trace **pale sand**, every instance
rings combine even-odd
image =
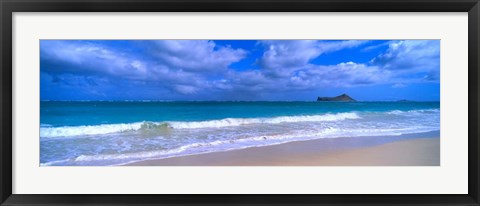
[[[418,134],[426,138],[416,136],[341,138],[314,140],[294,142],[277,145],[242,149],[222,152],[215,152],[211,153],[142,161],[131,163],[126,165],[133,166],[440,166],[440,140],[438,132],[428,133]]]

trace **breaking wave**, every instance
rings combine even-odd
[[[283,123],[306,122],[340,121],[350,119],[359,119],[360,117],[357,113],[353,112],[344,113],[317,115],[283,116],[267,118],[229,118],[218,120],[198,121],[182,122],[178,121],[164,122],[142,122],[119,124],[104,124],[100,125],[78,126],[50,127],[45,127],[41,126],[40,131],[40,137],[66,137],[86,135],[97,135],[115,133],[133,131],[158,129],[162,130],[173,129],[189,129],[212,128],[216,128],[237,126],[255,124],[276,124]]]

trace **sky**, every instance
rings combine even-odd
[[[40,100],[148,100],[171,101],[315,101],[318,96],[335,96],[345,93],[355,99],[362,101],[394,101],[398,100],[431,101],[440,101],[440,40],[434,40],[195,40],[40,40]]]

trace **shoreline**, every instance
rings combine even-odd
[[[174,157],[159,159],[142,160],[119,165],[116,166],[440,166],[440,131],[434,131],[422,133],[408,134],[396,136],[354,137],[332,138],[298,141],[266,146],[239,149]]]

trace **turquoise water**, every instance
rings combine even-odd
[[[229,118],[247,118],[266,117],[321,114],[346,112],[353,111],[376,111],[380,112],[394,110],[405,111],[419,109],[424,109],[439,108],[439,102],[53,102],[50,101],[46,102],[41,102],[41,123],[45,125],[58,126],[73,126],[126,123],[130,123],[142,121],[192,121],[211,120]]]
[[[42,165],[112,165],[153,158],[160,158],[275,144],[300,140],[324,138],[388,135],[396,135],[440,130],[440,102],[434,102],[105,102],[66,102],[42,101],[40,111],[40,142],[41,148],[40,161]]]

